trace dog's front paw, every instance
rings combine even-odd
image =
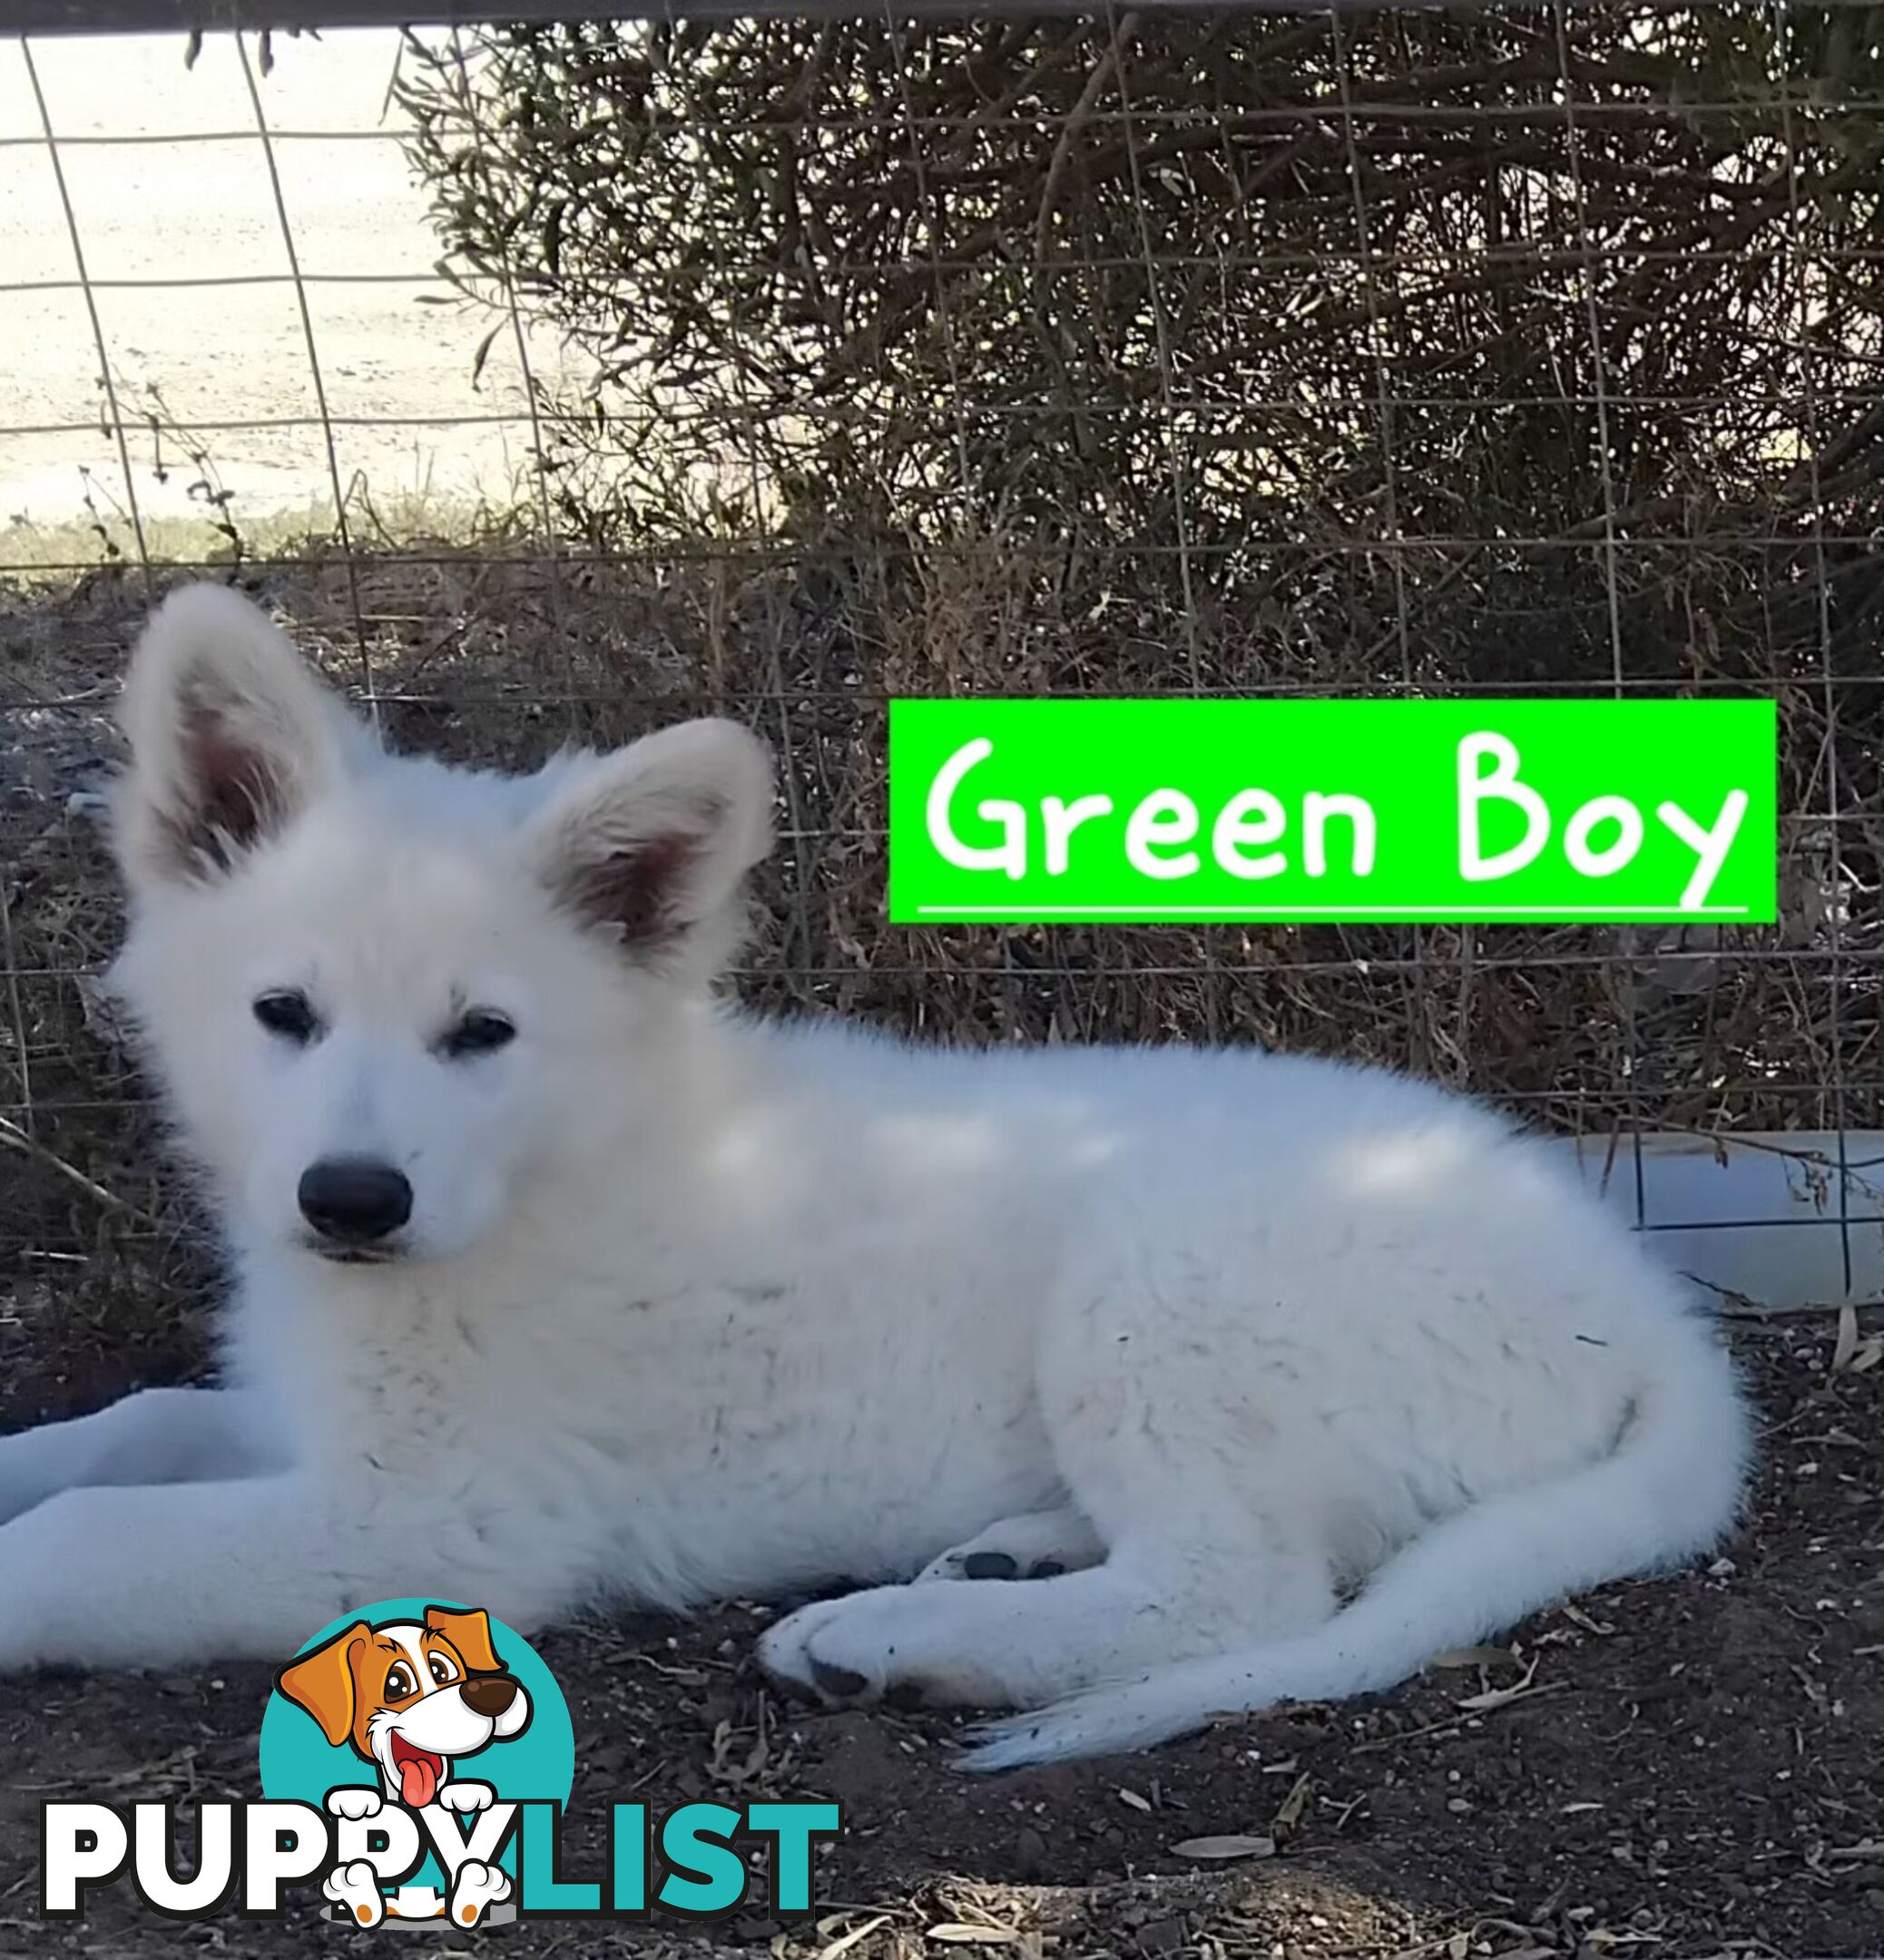
[[[25,1465],[17,1466],[8,1462],[5,1453],[6,1446],[24,1440],[16,1437],[0,1437],[0,1526],[25,1515],[41,1503],[46,1494],[28,1475]]]
[[[494,1866],[474,1859],[461,1865],[452,1886],[448,1916],[462,1927],[475,1926],[489,1906],[508,1897],[512,1886],[508,1876]]]
[[[328,1899],[345,1907],[354,1922],[369,1928],[379,1924],[384,1916],[385,1905],[372,1864],[364,1859],[358,1859],[335,1869],[323,1882],[322,1892]]]
[[[60,1438],[68,1432],[65,1425],[48,1425],[0,1436],[0,1525],[27,1514],[69,1484],[73,1475],[69,1451],[61,1452]]]
[[[917,1574],[917,1583],[1046,1579],[1089,1567],[1103,1561],[1106,1552],[1091,1525],[1079,1512],[1069,1509],[1024,1514],[1000,1520],[976,1536],[941,1553]]]
[[[79,1494],[68,1491],[53,1495],[0,1524],[0,1675],[44,1665],[91,1665],[90,1641],[76,1620],[67,1569],[74,1564],[72,1534],[65,1526]]]
[[[383,1807],[383,1798],[378,1790],[369,1787],[346,1787],[329,1790],[325,1806],[336,1817],[356,1821],[369,1818],[378,1814]]]
[[[805,1692],[832,1707],[887,1701],[896,1707],[937,1706],[1004,1707],[1014,1700],[1006,1683],[951,1653],[948,1626],[954,1587],[918,1583],[878,1588],[805,1607],[772,1626],[760,1642],[759,1664],[780,1685]]]
[[[456,1814],[482,1812],[492,1805],[496,1797],[494,1787],[486,1783],[467,1779],[446,1784],[438,1790],[435,1800],[440,1808]]]

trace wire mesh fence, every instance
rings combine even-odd
[[[114,905],[92,808],[122,653],[149,596],[189,572],[236,579],[273,604],[397,740],[509,762],[706,710],[749,719],[785,759],[782,843],[741,988],[764,1004],[839,1008],[957,1041],[1250,1039],[1409,1065],[1605,1147],[1651,1230],[1638,1147],[1646,1133],[1752,1138],[1798,1159],[1780,1221],[1830,1236],[1850,1273],[1854,1235],[1884,1238],[1878,1170],[1851,1142],[1879,1122],[1884,848],[1884,49],[1875,9],[1750,6],[1543,8],[1188,14],[1106,8],[1088,18],[584,22],[411,34],[372,123],[324,128],[284,119],[261,36],[223,42],[242,115],[197,113],[180,44],[161,127],[100,127],[21,43],[0,159],[66,262],[0,272],[0,332],[96,408],[23,407],[0,427],[0,456],[88,471],[82,523],[5,533],[0,1122],[6,1258],[20,1274],[168,1289],[189,1263],[105,991]],[[1783,919],[1775,928],[896,929],[883,923],[883,704],[891,694],[976,691],[1117,694],[1759,692],[1781,707]],[[165,222],[240,158],[260,171],[260,220],[177,262],[109,268],[93,249],[101,210],[136,226],[133,157],[180,156]],[[367,144],[424,183],[440,263],[395,263],[358,231],[310,245],[309,212],[341,151]],[[386,406],[336,351],[335,307],[363,293],[468,336],[449,387]],[[506,495],[390,510],[372,445],[419,435],[443,451],[505,437]],[[242,489],[280,444],[317,493],[298,530],[250,523]],[[172,371],[126,379],[141,322],[195,293],[199,343]]]

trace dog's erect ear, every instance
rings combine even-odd
[[[120,717],[132,750],[132,768],[117,789],[114,835],[120,860],[130,881],[208,878],[228,869],[243,851],[277,831],[339,772],[344,725],[341,710],[286,638],[256,606],[226,587],[201,584],[177,590],[155,610],[132,657]]]
[[[469,1612],[459,1612],[436,1605],[427,1607],[424,1617],[427,1629],[447,1639],[465,1661],[466,1667],[476,1672],[501,1672],[503,1664],[495,1652],[487,1612],[481,1609]]]
[[[726,956],[738,932],[741,881],[770,848],[772,780],[770,759],[760,740],[735,722],[702,719],[666,729],[613,753],[575,765],[531,820],[527,841],[536,872],[567,912],[618,939],[630,955],[653,965],[671,961],[711,967]]]
[[[353,1651],[358,1643],[370,1638],[370,1628],[360,1621],[280,1670],[275,1678],[278,1690],[313,1717],[331,1746],[349,1740],[357,1710]]]

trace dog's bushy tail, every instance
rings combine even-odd
[[[1545,1605],[1595,1584],[1679,1563],[1716,1544],[1739,1513],[1750,1450],[1750,1420],[1729,1359],[1700,1326],[1684,1320],[1669,1326],[1615,1452],[1564,1477],[1473,1504],[1411,1543],[1380,1566],[1359,1598],[1315,1632],[1253,1649],[1182,1662],[1136,1681],[1106,1686],[985,1729],[965,1766],[986,1770],[1142,1749],[1202,1727],[1216,1715],[1256,1710],[1280,1702],[1331,1700],[1387,1689],[1415,1673],[1438,1653],[1500,1633]]]

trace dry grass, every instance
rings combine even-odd
[[[566,740],[609,742],[695,711],[746,718],[787,756],[781,848],[761,878],[763,930],[739,982],[761,1004],[851,1012],[923,1036],[974,1044],[1094,1039],[1257,1042],[1409,1065],[1564,1131],[1791,1129],[1875,1122],[1880,1066],[1876,985],[1884,936],[1875,907],[1830,916],[1826,823],[1788,823],[1787,920],[1778,928],[1657,936],[1587,928],[898,929],[884,922],[883,701],[900,692],[1185,691],[1381,691],[1400,664],[1390,569],[1356,554],[1304,547],[1286,571],[1303,602],[1284,604],[1281,573],[1247,607],[1210,602],[1173,617],[1166,567],[1045,557],[1016,544],[978,538],[916,552],[896,538],[665,560],[529,554],[512,532],[477,545],[432,544],[352,560],[319,544],[241,574],[349,687],[370,671],[389,733],[401,744],[526,764]],[[58,589],[39,582],[0,598],[6,945],[0,1005],[0,1161],[6,1236],[30,1275],[123,1324],[142,1301],[160,1328],[182,1274],[168,1247],[179,1206],[123,1058],[102,1034],[88,987],[113,946],[117,904],[94,824],[66,803],[111,758],[110,693],[151,588],[122,568]],[[1848,787],[1876,774],[1878,691],[1827,691],[1811,673],[1806,615],[1782,622],[1744,558],[1671,548],[1664,562],[1639,553],[1629,612],[1642,673],[1673,688],[1757,685],[1781,700],[1785,810],[1825,809],[1830,760]],[[1422,688],[1604,685],[1606,612],[1597,567],[1487,548],[1417,590]],[[1878,860],[1881,828],[1850,786],[1840,828],[1848,878]]]

